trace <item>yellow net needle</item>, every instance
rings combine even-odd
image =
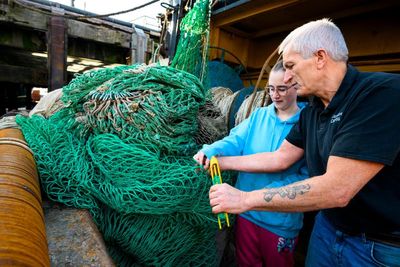
[[[210,170],[213,184],[222,184],[222,177],[217,159],[213,156],[210,161]],[[230,225],[229,218],[227,213],[223,213],[225,214],[219,214],[217,215],[219,227],[219,229],[222,229],[221,220],[221,219],[226,221],[227,226],[230,227]]]

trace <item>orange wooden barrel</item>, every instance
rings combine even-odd
[[[44,220],[39,182],[35,161],[32,152],[26,143],[20,130],[9,128],[0,130],[0,266],[50,266]]]

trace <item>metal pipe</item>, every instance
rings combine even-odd
[[[181,1],[179,0],[174,0],[172,4],[173,8],[172,19],[172,32],[170,38],[169,46],[168,49],[169,49],[168,53],[168,57],[172,60],[175,54],[176,47],[177,43],[178,29],[179,25],[180,7]]]

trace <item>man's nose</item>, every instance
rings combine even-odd
[[[293,75],[291,71],[289,70],[285,70],[283,82],[287,84],[288,84],[293,77]]]

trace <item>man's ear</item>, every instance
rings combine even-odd
[[[324,49],[318,49],[315,53],[315,58],[317,69],[321,69],[326,65],[328,57],[327,51]]]

